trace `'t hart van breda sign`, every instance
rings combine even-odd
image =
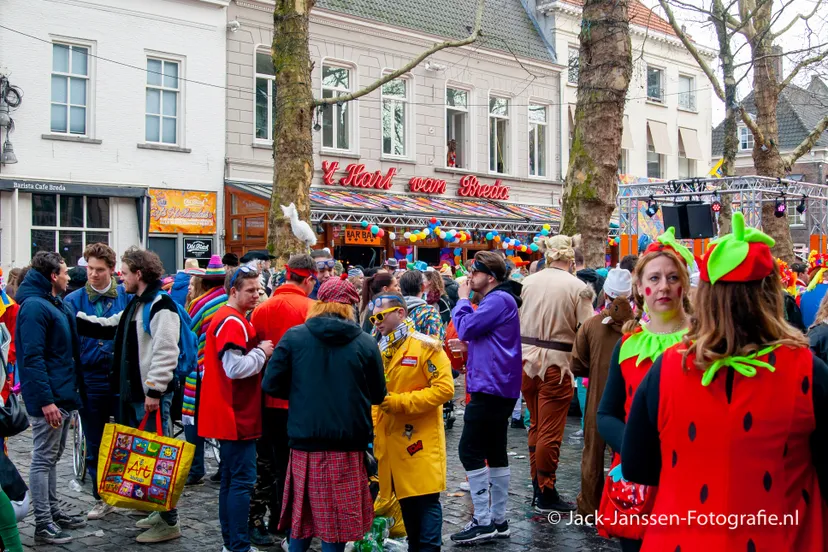
[[[385,176],[379,170],[372,173],[366,172],[364,164],[350,164],[345,167],[346,175],[336,180],[335,175],[339,168],[339,162],[322,161],[323,183],[327,185],[337,184],[344,186],[390,190],[393,178],[397,172],[396,167],[389,168]],[[508,200],[510,188],[504,185],[500,179],[496,180],[494,184],[482,184],[475,175],[465,175],[460,179],[457,195],[463,197],[503,200]],[[446,180],[427,177],[419,177],[415,176],[409,180],[408,187],[411,192],[441,195],[446,193],[447,185]]]

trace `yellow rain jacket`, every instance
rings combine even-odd
[[[446,449],[442,410],[442,405],[454,397],[454,387],[449,359],[437,340],[416,332],[408,336],[390,360],[385,360],[385,375],[388,394],[381,406],[374,407],[375,431],[374,451],[378,465],[380,498],[390,500],[395,493],[398,499],[442,492],[446,487]]]

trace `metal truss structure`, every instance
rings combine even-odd
[[[789,201],[806,200],[806,226],[810,234],[828,234],[828,186],[785,179],[754,176],[679,180],[642,183],[620,184],[617,200],[619,211],[620,234],[638,235],[639,202],[652,201],[671,204],[692,201],[712,202],[715,196],[731,195],[733,206],[739,208],[745,216],[746,223],[753,227],[762,227],[762,205],[782,199]]]

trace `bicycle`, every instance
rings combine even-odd
[[[86,454],[87,450],[85,436],[83,432],[83,426],[80,415],[78,411],[73,411],[71,415],[71,421],[73,445],[73,469],[76,480],[81,483],[85,482],[86,474]]]

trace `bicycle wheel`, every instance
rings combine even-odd
[[[75,479],[82,483],[86,480],[86,443],[81,419],[77,411],[72,413],[73,439],[73,464]]]
[[[214,439],[205,439],[205,458],[209,452],[217,464],[220,462],[220,450],[218,441]]]

